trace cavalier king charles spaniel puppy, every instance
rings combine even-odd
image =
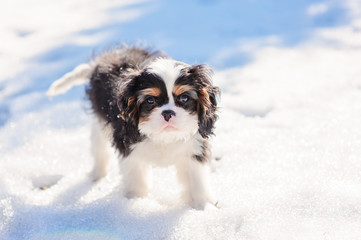
[[[47,93],[50,97],[65,92],[73,86],[89,82],[87,89],[87,94],[91,102],[95,117],[92,132],[92,150],[95,160],[95,164],[92,176],[95,181],[105,176],[109,156],[107,148],[111,145],[116,148],[122,160],[122,167],[124,186],[124,194],[128,197],[146,197],[148,190],[147,177],[151,166],[167,167],[171,165],[175,166],[178,179],[183,187],[183,194],[185,201],[193,207],[203,209],[207,203],[215,204],[209,190],[207,175],[207,166],[210,160],[210,151],[209,138],[213,133],[215,123],[217,119],[217,97],[219,93],[219,88],[212,85],[212,69],[205,65],[190,65],[172,59],[159,52],[153,53],[137,47],[123,47],[106,52],[95,58],[89,63],[80,65],[52,84]]]

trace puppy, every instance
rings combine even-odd
[[[148,191],[147,175],[150,166],[164,166],[174,165],[176,169],[178,178],[184,189],[183,194],[185,201],[193,207],[203,209],[207,203],[214,203],[210,193],[207,178],[207,164],[210,159],[209,137],[213,134],[214,126],[217,119],[217,97],[219,93],[219,88],[211,85],[212,71],[207,65],[190,65],[172,59],[158,52],[152,53],[146,50],[134,47],[123,47],[106,52],[95,58],[90,63],[80,65],[72,71],[53,83],[47,93],[50,97],[65,92],[73,86],[89,82],[87,89],[87,94],[91,102],[95,117],[92,135],[92,149],[95,160],[95,166],[92,174],[95,181],[106,175],[106,168],[109,157],[106,150],[109,142],[116,148],[122,159],[125,196],[130,197],[145,197]]]

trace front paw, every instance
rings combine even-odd
[[[91,172],[89,173],[89,177],[91,178],[93,182],[97,182],[98,181],[106,176],[106,171],[102,171],[96,168],[97,169],[95,169]]]
[[[208,205],[214,208],[220,209],[221,207],[218,201],[217,202],[207,201],[192,201],[190,204],[190,205],[193,209],[200,210],[205,210],[206,206]]]
[[[206,195],[202,196],[198,195],[199,196],[194,196],[190,197],[188,202],[191,207],[197,210],[203,210],[205,209],[207,205],[212,205],[216,207],[217,207],[216,203],[212,199],[212,198]]]
[[[209,201],[199,200],[194,200],[192,201],[191,201],[190,205],[193,209],[200,210],[204,210],[208,202]]]
[[[141,188],[126,188],[124,191],[124,196],[129,199],[138,198],[143,198],[147,196],[148,192],[147,188],[143,187]]]

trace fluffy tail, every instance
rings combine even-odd
[[[86,63],[88,64],[82,64],[78,66],[72,71],[66,74],[59,79],[52,83],[46,94],[48,95],[46,96],[54,96],[60,94],[66,93],[68,90],[77,85],[80,85],[89,82],[93,68],[90,63]]]

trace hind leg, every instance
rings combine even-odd
[[[108,162],[110,157],[110,153],[109,153],[111,145],[109,139],[109,135],[110,127],[106,125],[104,121],[96,117],[93,123],[91,137],[91,150],[94,160],[94,167],[92,173],[91,171],[91,176],[94,181],[96,181],[102,178],[106,175]]]

